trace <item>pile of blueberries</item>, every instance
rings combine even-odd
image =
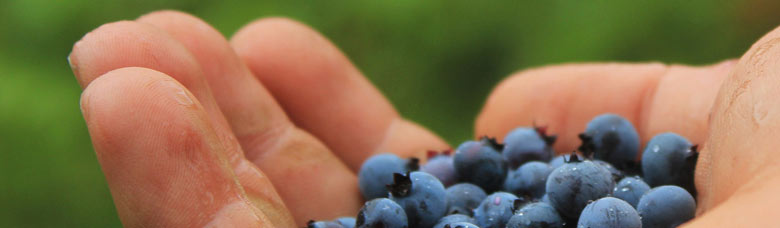
[[[698,157],[697,147],[683,137],[674,133],[664,133],[654,136],[643,151],[640,162],[635,162],[641,145],[638,133],[629,121],[615,114],[603,114],[590,121],[579,137],[582,143],[577,152],[554,157],[552,146],[557,137],[548,135],[543,127],[520,127],[510,132],[501,145],[494,139],[484,137],[478,141],[466,141],[458,147],[452,156],[450,152],[430,153],[428,162],[420,167],[416,158],[403,159],[391,154],[378,154],[365,161],[359,172],[359,189],[367,201],[355,218],[346,217],[331,221],[311,221],[308,227],[386,227],[484,228],[547,227],[675,227],[693,218],[696,206],[693,178],[695,164]]]

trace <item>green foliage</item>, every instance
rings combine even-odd
[[[59,1],[33,0],[0,0],[0,227],[120,227],[112,201],[94,154],[78,105],[80,89],[72,76],[65,59],[73,43],[86,33],[106,22],[130,19],[157,9],[179,9],[204,18],[227,36],[251,20],[271,16],[291,17],[310,25],[323,33],[341,48],[373,83],[388,97],[404,116],[434,130],[452,144],[472,137],[473,121],[489,91],[502,79],[519,69],[565,62],[596,61],[656,61],[690,64],[705,64],[740,56],[754,40],[777,25],[780,18],[775,13],[779,5],[768,1],[563,1],[419,1],[262,1],[207,2],[131,0],[107,1],[85,0]]]

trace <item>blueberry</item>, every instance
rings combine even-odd
[[[444,228],[480,228],[480,227],[471,223],[463,222],[455,222],[457,223],[453,223],[445,225],[444,224]]]
[[[546,189],[550,204],[556,208],[563,217],[573,219],[580,215],[581,210],[586,206],[589,201],[595,200],[611,194],[615,184],[611,175],[608,171],[596,163],[589,161],[577,161],[575,157],[568,163],[563,165],[552,172],[548,178],[546,184]]]
[[[516,209],[525,201],[510,193],[504,192],[497,192],[488,196],[483,200],[478,208],[474,212],[474,218],[476,221],[478,226],[484,228],[503,228],[511,217]]]
[[[561,228],[565,225],[564,221],[553,206],[543,202],[533,203],[527,204],[515,212],[515,214],[511,217],[506,226],[508,228]]]
[[[563,154],[565,155],[559,155],[553,158],[549,163],[553,170],[554,169],[555,169],[566,163],[571,155],[567,154]],[[574,153],[573,154],[578,160],[582,160],[584,159],[581,155]]]
[[[440,219],[436,225],[435,224],[434,228],[443,228],[447,225],[451,225],[455,223],[457,223],[464,222],[473,224],[475,221],[474,219],[468,216],[460,214],[451,214]]]
[[[642,219],[642,225],[647,228],[662,227],[675,227],[688,221],[694,217],[696,206],[694,199],[689,192],[684,189],[677,186],[669,185],[656,187],[645,193],[639,201],[637,209]]]
[[[307,224],[307,228],[344,228],[346,227],[341,224],[336,222],[328,221],[312,221],[310,220]]]
[[[469,141],[465,142],[458,147],[454,156],[454,164],[457,175],[462,182],[469,182],[481,187],[484,190],[489,193],[499,190],[502,186],[507,173],[507,168],[502,156],[499,152],[502,150],[502,145],[495,142],[495,140],[485,137],[479,141]]]
[[[336,222],[340,224],[344,227],[347,228],[351,228],[355,227],[356,221],[356,219],[352,217],[341,217],[337,219],[333,222]]]
[[[457,181],[457,175],[456,175],[452,156],[444,154],[429,156],[427,163],[420,167],[420,171],[426,172],[438,178],[442,183],[446,187],[455,184]]]
[[[643,225],[639,215],[635,209],[628,203],[620,199],[612,197],[605,197],[590,203],[585,207],[580,216],[578,222],[578,227],[583,228],[641,228]]]
[[[615,187],[613,191],[613,196],[620,199],[624,200],[635,208],[636,208],[639,201],[643,194],[647,192],[650,188],[641,178],[637,177],[625,177],[618,182]]]
[[[448,187],[446,190],[447,214],[462,214],[472,216],[473,212],[486,197],[486,193],[478,186],[468,183],[461,183]]]
[[[611,174],[613,178],[614,181],[616,182],[622,179],[625,175],[625,173],[620,170],[619,170],[613,166],[609,163],[605,161],[599,160],[593,160],[593,162],[600,165],[604,168],[608,170]]]
[[[390,199],[384,198],[378,198],[366,202],[359,212],[356,218],[355,227],[360,228],[364,228],[383,227],[388,228],[393,227],[404,228],[408,227],[407,215],[402,207]]]
[[[531,161],[541,161],[546,162],[550,160],[553,154],[553,150],[551,146],[555,141],[556,136],[547,136],[546,133],[545,128],[537,128],[521,127],[515,129],[508,133],[504,140],[505,145],[502,153],[510,168],[514,169],[526,162]]]
[[[519,196],[527,196],[531,198],[538,199],[542,197],[545,193],[545,186],[548,175],[552,172],[552,168],[546,163],[536,161],[533,161],[522,164],[517,170],[510,171],[504,184],[504,190]]]
[[[676,185],[684,188],[689,191],[692,195],[696,194],[693,177],[694,177],[694,170],[698,156],[696,149],[688,140],[681,136],[674,133],[663,133],[655,136],[649,141],[643,153],[641,163],[645,181],[652,187],[663,185]]]
[[[592,157],[596,159],[607,161],[616,167],[621,170],[635,168],[636,166],[635,161],[640,148],[640,143],[638,134],[631,122],[615,114],[603,114],[594,118],[587,124],[585,132],[579,135],[582,143],[579,149],[587,157]]]
[[[405,175],[395,173],[393,184],[387,186],[390,191],[390,199],[396,202],[405,210],[409,223],[409,227],[432,227],[446,212],[446,208],[445,189],[441,183],[436,177],[424,172],[412,172]]]
[[[388,196],[386,185],[391,184],[393,180],[393,173],[404,173],[416,170],[418,167],[416,158],[412,158],[408,160],[402,159],[393,154],[386,154],[378,154],[371,157],[364,162],[361,167],[358,175],[359,189],[365,200],[369,200]]]

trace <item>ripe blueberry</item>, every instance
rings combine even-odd
[[[695,214],[696,204],[694,199],[689,192],[684,189],[677,186],[670,185],[666,185],[653,188],[642,196],[637,207],[639,214],[642,218],[642,223],[643,227],[651,228],[658,227],[675,227],[688,221],[693,218]]]
[[[570,163],[565,164],[553,171],[548,178],[546,184],[546,189],[550,204],[556,208],[562,216],[571,219],[575,219],[586,205],[589,201],[596,200],[611,194],[615,184],[611,174],[606,169],[595,163],[587,160],[583,161],[577,161],[575,157]]]
[[[432,227],[446,212],[445,189],[437,178],[425,172],[412,172],[405,175],[395,173],[393,184],[387,186],[390,191],[390,199],[394,201],[404,209],[408,218],[410,227]]]
[[[408,227],[407,215],[402,207],[393,201],[386,198],[378,198],[366,202],[359,212],[356,218],[355,227],[360,228],[387,227],[386,228],[392,227],[403,228]]]
[[[545,186],[548,175],[552,172],[552,168],[546,163],[536,161],[532,161],[523,164],[518,168],[516,170],[510,171],[504,184],[504,190],[519,196],[524,196],[535,199],[541,198],[545,193]]]
[[[643,227],[640,217],[636,210],[626,202],[620,199],[612,197],[605,197],[588,204],[583,210],[578,221],[578,227],[587,228],[639,228]]]
[[[510,193],[504,192],[497,192],[487,196],[484,200],[483,200],[478,208],[474,212],[474,218],[476,221],[478,226],[484,228],[503,228],[511,217],[514,211],[526,201]]]
[[[474,219],[468,216],[460,214],[452,214],[441,218],[438,222],[434,227],[435,228],[442,228],[448,225],[452,226],[452,224],[457,223],[464,222],[473,224],[475,221]]]
[[[698,153],[695,147],[686,138],[674,133],[662,133],[652,138],[648,143],[642,155],[641,163],[645,181],[652,187],[663,185],[677,185],[689,191],[692,195],[696,195],[693,177]]]
[[[629,121],[615,114],[603,114],[594,118],[587,124],[585,132],[579,135],[582,143],[579,149],[587,157],[592,157],[596,159],[607,161],[619,169],[628,169],[636,167],[635,160],[640,149],[639,138],[637,131]]]
[[[365,200],[369,200],[384,197],[388,197],[388,193],[386,189],[386,185],[391,184],[393,180],[393,173],[404,173],[416,170],[419,163],[415,157],[407,160],[402,159],[393,154],[384,153],[372,156],[363,163],[358,174],[358,179],[359,189]]]
[[[429,151],[428,160],[425,164],[421,166],[420,171],[426,172],[434,176],[440,180],[445,187],[453,185],[457,182],[457,177],[454,166],[453,161],[453,157],[449,155],[449,151],[444,151],[446,152],[440,154],[433,151]]]
[[[541,161],[546,162],[550,160],[553,154],[552,144],[555,142],[556,136],[546,136],[546,128],[539,128],[519,127],[508,133],[504,140],[504,146],[502,154],[511,169],[515,169],[524,163],[530,161]]]
[[[515,212],[515,214],[511,217],[506,226],[508,228],[561,228],[565,225],[564,221],[553,206],[543,202],[533,203],[527,204]]]
[[[636,208],[639,201],[643,194],[645,194],[650,188],[641,178],[637,177],[625,177],[617,183],[613,191],[613,196],[620,199],[624,200],[635,208]]]
[[[448,187],[446,190],[447,214],[462,214],[472,216],[473,212],[486,197],[486,193],[478,186],[468,183],[461,183]]]
[[[461,181],[472,183],[480,187],[484,190],[489,193],[499,190],[502,186],[507,173],[506,165],[501,154],[498,152],[502,150],[503,145],[496,143],[495,140],[485,137],[479,141],[469,141],[465,142],[458,147],[454,156],[454,164],[456,172]]]

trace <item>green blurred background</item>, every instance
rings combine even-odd
[[[476,4],[471,1],[289,1],[273,3],[254,1],[238,1],[230,3],[144,0],[140,1],[54,0],[1,0],[0,5],[0,227],[120,227],[111,198],[97,162],[78,105],[80,90],[67,65],[66,58],[74,42],[87,32],[103,23],[134,18],[144,13],[160,9],[179,9],[203,18],[227,36],[251,20],[269,16],[283,16],[297,19],[319,30],[337,44],[406,117],[432,129],[453,144],[471,137],[474,118],[491,88],[504,77],[519,69],[556,63],[586,61],[660,61],[669,63],[706,64],[739,56],[760,36],[780,24],[779,3],[771,0],[731,1],[551,1],[493,1]]]

